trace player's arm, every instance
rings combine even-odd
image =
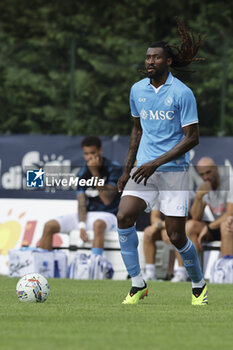
[[[197,191],[193,204],[191,207],[190,211],[192,218],[192,219],[200,221],[202,219],[206,205],[205,201],[203,201],[203,198],[205,194],[206,194],[212,189],[211,184],[209,181],[205,181],[199,188]]]
[[[159,220],[157,219],[161,220],[161,214],[160,210],[154,209],[152,210],[151,211],[150,218],[151,224],[153,224]]]
[[[233,215],[230,215],[227,220],[226,227],[230,232],[233,232]]]
[[[213,230],[219,228],[222,222],[226,221],[229,216],[232,215],[233,215],[233,203],[227,203],[226,208],[226,212],[219,217],[214,221],[209,224],[208,227]]]
[[[131,134],[130,139],[130,141],[128,153],[126,159],[125,165],[124,172],[130,173],[130,172],[134,165],[136,160],[136,157],[138,149],[142,134],[142,129],[140,121],[140,118],[134,118],[134,123]]]
[[[136,157],[138,149],[142,134],[142,129],[139,117],[135,117],[130,139],[129,149],[127,155],[124,170],[122,175],[118,182],[118,192],[122,192],[123,189],[130,176],[130,172],[134,165],[136,160]]]
[[[80,235],[81,239],[85,242],[88,242],[89,240],[86,230],[86,217],[87,213],[86,204],[86,198],[85,193],[79,193],[78,195],[77,193],[78,209],[78,216]]]
[[[112,185],[107,184],[103,186],[96,186],[96,189],[98,189],[99,195],[99,196],[101,200],[104,204],[105,205],[109,205],[115,197],[117,193],[117,188]]]
[[[205,201],[204,203],[201,196],[196,195],[195,199],[194,200],[192,207],[191,205],[190,213],[193,220],[201,221],[200,220],[202,219],[206,205]]]
[[[98,190],[98,194],[100,199],[103,203],[105,205],[109,205],[117,194],[117,187],[111,184],[106,184],[108,183],[104,184],[97,184],[96,189]],[[100,166],[100,163],[98,167],[91,167],[90,170],[93,176],[98,180],[102,180],[99,170],[101,165]],[[112,173],[108,174],[110,179],[112,174],[113,175],[114,170],[113,168]]]
[[[121,167],[117,164],[112,163],[108,168],[108,176],[107,174],[106,184],[103,186],[97,186],[97,188],[99,192],[99,196],[102,201],[105,205],[109,205],[114,199],[116,196],[118,192],[117,187],[117,183],[119,179],[122,174],[122,167]]]
[[[98,156],[94,156],[88,160],[87,164],[88,168],[92,175],[95,179],[97,182],[96,189],[98,190],[98,194],[100,199],[103,203],[105,205],[109,205],[117,194],[117,188],[111,184],[104,183],[103,182],[98,180],[103,180],[101,176],[100,171],[102,165],[103,159],[99,154]]]
[[[183,127],[184,134],[184,138],[171,149],[156,159],[144,164],[138,168],[135,172],[132,177],[137,183],[141,182],[143,178],[145,186],[148,179],[154,172],[158,167],[171,161],[178,158],[187,152],[199,143],[199,133],[198,122],[190,125]]]
[[[170,150],[159,157],[154,161],[156,165],[156,168],[173,160],[178,158],[189,151],[199,143],[199,130],[198,123],[193,124],[189,125],[183,127],[184,135],[185,135],[183,139]]]
[[[86,198],[85,193],[79,193],[78,195],[77,193],[78,209],[78,216],[79,222],[85,222],[86,220],[86,216],[87,212],[86,207]]]

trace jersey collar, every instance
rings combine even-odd
[[[164,85],[172,85],[174,78],[171,72],[170,71],[166,81]]]

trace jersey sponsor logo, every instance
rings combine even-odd
[[[151,110],[149,111],[150,115],[150,120],[155,120],[153,119],[160,120],[165,120],[165,119],[169,120],[173,120],[174,118],[174,111],[169,111],[157,110],[154,112]]]
[[[157,110],[154,112],[151,110],[149,110],[149,115],[148,112],[144,109],[142,109],[140,113],[140,116],[143,120],[147,119],[148,115],[150,120],[165,120],[165,119],[169,120],[173,120],[175,115],[175,112],[171,110],[167,111],[161,110]]]
[[[167,97],[164,102],[166,106],[171,106],[171,105],[173,102],[173,98],[171,97]]]

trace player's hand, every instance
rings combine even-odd
[[[231,232],[233,232],[233,215],[229,217],[228,218],[226,224],[226,228]]]
[[[205,183],[204,181],[200,187],[199,187],[198,191],[201,195],[202,196],[203,196],[208,193],[208,192],[212,190],[212,187],[210,181],[205,181]]]
[[[205,225],[201,231],[198,237],[197,242],[200,249],[202,248],[202,242],[206,237],[209,231],[207,225]]]
[[[126,184],[130,177],[130,174],[128,173],[123,173],[121,177],[119,179],[117,183],[117,188],[119,193],[120,191],[120,194],[123,190]]]
[[[99,174],[99,170],[102,164],[102,157],[98,155],[94,155],[96,156],[92,156],[87,162],[87,166],[93,176],[98,176]]]
[[[86,229],[82,228],[81,230],[80,228],[80,238],[85,242],[89,242],[89,239],[87,234]]]
[[[154,164],[154,161],[152,161],[144,164],[139,167],[138,168],[134,173],[132,177],[132,178],[138,185],[144,178],[144,186],[146,186],[148,178],[154,173],[158,166]]]

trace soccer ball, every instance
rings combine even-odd
[[[38,273],[29,273],[22,277],[18,282],[16,286],[16,293],[19,300],[23,302],[42,302],[46,301],[49,295],[50,289],[47,279],[45,277]]]

